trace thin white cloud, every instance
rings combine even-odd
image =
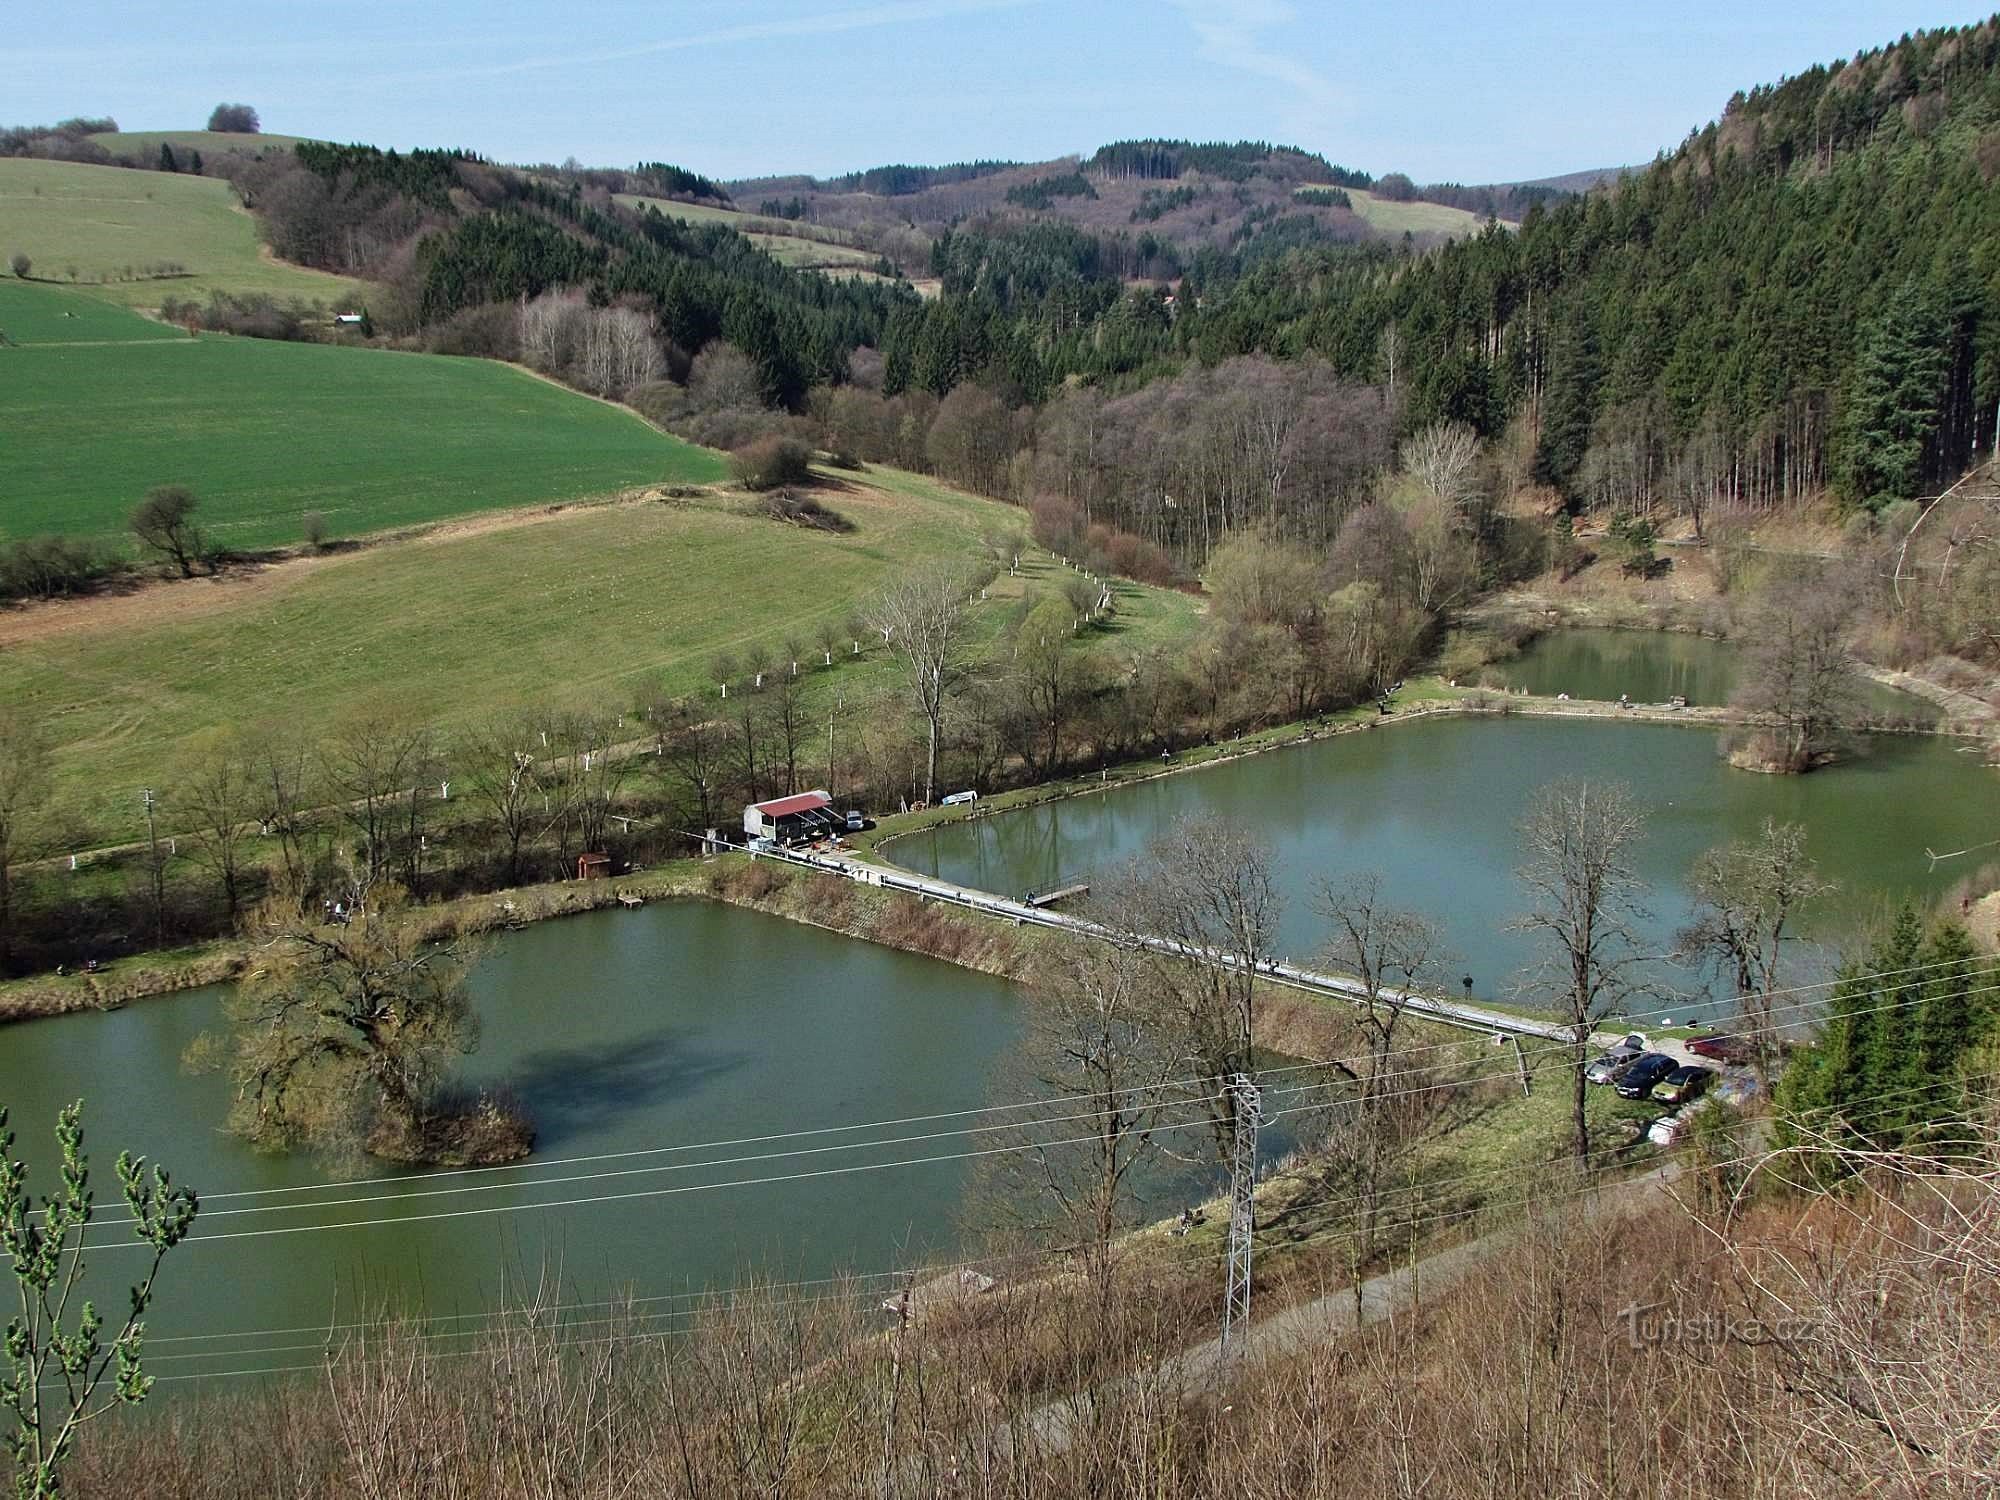
[[[1292,89],[1296,97],[1290,116],[1301,125],[1324,126],[1342,111],[1345,100],[1333,83],[1296,56],[1275,48],[1263,34],[1297,21],[1296,9],[1282,0],[1173,0],[1173,4],[1185,15],[1200,44],[1202,57],[1219,65],[1271,80]]]
[[[750,42],[832,34],[883,27],[918,24],[969,14],[1019,8],[1039,0],[889,0],[885,3],[778,19],[745,23],[589,53],[527,57],[515,61],[427,72],[379,82],[417,82],[504,77],[551,69],[588,67],[627,62],[649,57]]]

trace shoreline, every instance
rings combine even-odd
[[[917,833],[1197,770],[1382,727],[1453,717],[1526,717],[1651,723],[1713,729],[1749,722],[1723,706],[1684,709],[1583,700],[1564,701],[1487,690],[1430,688],[1452,696],[1426,698],[1388,716],[1351,709],[1315,722],[1288,724],[1230,741],[1185,751],[1165,765],[1143,761],[1001,793],[962,809],[955,807],[886,815],[880,828],[851,842],[856,852],[898,863],[890,846]],[[1005,978],[1017,977],[1019,954],[941,952],[904,936],[874,930],[875,925],[827,920],[831,914],[789,911],[728,889],[727,872],[739,866],[697,856],[599,881],[559,881],[469,895],[413,910],[412,918],[439,932],[485,933],[619,905],[629,895],[643,902],[666,899],[712,899],[756,909],[840,935],[934,957]],[[248,965],[255,943],[239,939],[115,960],[98,974],[36,975],[0,984],[0,1025],[115,1008],[140,1000],[234,980]],[[1983,739],[1978,729],[1942,721],[1932,726],[1866,732]]]

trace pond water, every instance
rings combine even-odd
[[[964,1109],[992,1101],[997,1065],[1017,1048],[1022,1016],[1013,986],[984,975],[715,903],[683,902],[550,921],[507,936],[472,976],[484,1036],[464,1074],[509,1084],[537,1118],[541,1135],[531,1167],[458,1179],[411,1173],[387,1184],[330,1188],[309,1158],[258,1156],[222,1132],[229,1087],[219,1076],[187,1076],[177,1062],[188,1042],[221,1018],[215,989],[145,1001],[124,1009],[0,1027],[0,1092],[35,1184],[48,1188],[55,1112],[81,1094],[101,1216],[124,1217],[111,1162],[122,1146],[160,1159],[204,1197],[196,1238],[169,1259],[149,1338],[149,1370],[161,1376],[310,1362],[312,1334],[225,1341],[215,1334],[308,1327],[370,1314],[386,1299],[444,1316],[489,1310],[509,1279],[558,1269],[567,1298],[597,1299],[629,1288],[653,1296],[730,1283],[751,1267],[782,1280],[889,1268],[953,1249],[971,1163],[943,1162],[714,1190],[680,1189],[966,1151],[993,1139],[967,1135],[753,1162],[746,1155],[952,1130],[962,1119],[763,1143],[754,1138]],[[109,1248],[93,1255],[95,1290],[115,1309],[139,1255]],[[606,1159],[615,1154],[729,1141],[711,1150]],[[528,1212],[531,1203],[657,1193]],[[268,1229],[302,1230],[240,1239],[200,1238]],[[483,1190],[426,1198],[418,1195],[477,1183]],[[325,1229],[328,1223],[387,1219],[369,1228]]]
[[[219,990],[0,1029],[0,1093],[38,1186],[49,1181],[53,1115],[80,1094],[105,1217],[122,1217],[110,1163],[119,1147],[146,1151],[204,1193],[197,1238],[169,1261],[151,1328],[149,1370],[164,1377],[310,1364],[318,1329],[396,1304],[474,1330],[480,1315],[551,1267],[568,1302],[632,1292],[657,1299],[733,1283],[751,1268],[785,1281],[910,1264],[960,1247],[975,1163],[927,1160],[993,1143],[958,1133],[893,1145],[883,1138],[954,1131],[962,1118],[835,1134],[833,1128],[956,1111],[1032,1093],[1014,1078],[1025,1012],[1013,987],[996,979],[716,903],[685,902],[575,917],[504,936],[471,979],[485,1035],[462,1075],[512,1087],[539,1122],[538,1154],[526,1168],[469,1176],[369,1171],[370,1183],[332,1186],[311,1159],[259,1157],[223,1132],[228,1084],[180,1070],[187,1043],[220,1021]],[[1937,896],[1957,872],[1931,869],[1924,851],[1974,843],[2000,821],[2000,779],[1947,740],[1876,737],[1852,760],[1804,778],[1757,777],[1725,766],[1713,731],[1640,723],[1467,718],[1379,728],[1123,789],[938,829],[889,846],[902,863],[988,890],[1017,893],[1113,870],[1183,813],[1220,812],[1271,839],[1287,899],[1280,951],[1305,961],[1323,938],[1311,895],[1318,881],[1378,869],[1393,900],[1436,916],[1480,996],[1511,998],[1534,950],[1506,924],[1520,910],[1515,823],[1534,789],[1561,773],[1623,778],[1651,813],[1638,864],[1652,888],[1646,936],[1663,953],[1688,912],[1684,873],[1700,849],[1753,830],[1765,816],[1804,821],[1823,871],[1843,883],[1813,925],[1830,940],[1898,895]],[[113,1308],[138,1260],[107,1225],[94,1235],[92,1290]],[[1182,1178],[1158,1184],[1162,1208],[1193,1186]],[[1695,976],[1664,968],[1661,982],[1688,991]],[[814,1154],[741,1160],[805,1147]]]
[[[1696,707],[1725,704],[1739,681],[1740,652],[1733,643],[1690,634],[1597,628],[1555,630],[1535,638],[1516,656],[1484,667],[1480,680],[1538,695],[1616,701],[1624,694],[1637,704],[1664,703],[1679,695]],[[1919,722],[1933,722],[1938,710],[1924,700],[1866,680],[1857,682],[1855,692],[1861,711],[1879,719],[1898,717]]]
[[[1720,757],[1715,730],[1628,721],[1464,717],[1391,724],[1122,788],[945,826],[892,841],[885,852],[906,867],[981,889],[1015,895],[1114,872],[1184,814],[1214,814],[1251,829],[1270,842],[1285,899],[1278,947],[1283,956],[1306,963],[1323,942],[1326,925],[1314,909],[1314,892],[1325,881],[1378,871],[1391,901],[1434,917],[1457,956],[1452,977],[1470,975],[1476,996],[1537,1003],[1522,977],[1538,955],[1530,936],[1508,929],[1523,907],[1517,825],[1535,789],[1565,774],[1625,781],[1649,814],[1636,865],[1650,887],[1642,937],[1652,953],[1667,953],[1690,912],[1687,871],[1702,849],[1754,832],[1767,817],[1804,823],[1821,872],[1842,886],[1806,925],[1827,940],[1901,895],[1934,898],[1964,871],[1951,865],[1934,870],[1924,850],[1962,848],[2000,825],[2000,778],[1948,740],[1890,736],[1867,738],[1854,758],[1804,777],[1772,777],[1734,770]],[[1701,975],[1660,963],[1653,981],[1680,996],[1704,991]]]

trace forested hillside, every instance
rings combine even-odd
[[[891,393],[905,383],[941,394],[962,379],[1003,380],[1036,397],[1074,376],[1118,387],[1193,358],[1208,366],[1243,353],[1322,356],[1342,380],[1383,385],[1398,402],[1404,431],[1449,417],[1492,435],[1522,417],[1535,441],[1535,475],[1572,499],[1641,510],[1680,491],[1768,506],[1831,488],[1872,510],[1946,480],[1993,440],[2000,369],[2000,22],[1924,34],[1732,99],[1720,119],[1623,185],[1529,210],[1518,233],[1502,227],[1422,253],[1373,245],[1284,244],[1282,234],[1194,257],[1175,296],[1125,291],[1088,238],[1042,227],[940,236],[935,254],[946,296],[894,319],[884,349]]]
[[[392,335],[419,336],[448,352],[517,357],[513,306],[553,289],[578,288],[601,310],[618,300],[643,313],[653,353],[630,364],[628,381],[577,380],[600,394],[619,394],[665,370],[684,373],[690,355],[720,338],[745,351],[755,363],[766,400],[796,406],[809,386],[840,377],[855,346],[877,343],[891,310],[915,294],[884,282],[801,275],[786,269],[725,224],[683,222],[658,211],[621,206],[614,195],[632,188],[707,202],[724,196],[706,177],[660,162],[627,171],[530,172],[495,166],[464,150],[385,152],[372,147],[303,143],[292,151],[234,165],[231,174],[276,254],[300,264],[372,277],[380,283],[370,309],[375,326]]]

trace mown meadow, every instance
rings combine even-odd
[[[53,534],[121,542],[131,509],[154,484],[185,484],[201,497],[200,520],[214,542],[231,549],[251,549],[298,543],[305,513],[318,512],[335,538],[529,504],[566,501],[648,484],[705,484],[725,477],[722,457],[663,434],[629,411],[564,390],[517,369],[485,361],[326,345],[173,334],[130,314],[52,289],[0,284],[0,324],[19,347],[0,349],[0,386],[8,411],[8,487],[0,503],[0,540]]]
[[[717,657],[779,656],[795,640],[818,662],[820,626],[847,623],[897,574],[933,559],[972,560],[983,533],[1009,520],[1009,508],[895,471],[876,471],[823,498],[854,526],[845,535],[787,525],[758,514],[746,497],[607,505],[162,586],[129,598],[85,601],[0,620],[0,697],[29,708],[56,748],[56,797],[73,846],[134,837],[138,790],[192,762],[204,736],[219,727],[280,727],[318,740],[361,713],[392,712],[454,730],[511,707],[631,709],[648,693],[710,690]],[[1194,600],[1174,592],[1121,584],[1113,631],[1126,645],[1179,640],[1194,626]],[[1020,577],[999,579],[973,622],[981,645],[998,641],[1020,593],[1058,584],[1059,564],[1034,556]],[[822,674],[855,714],[901,681],[882,652]]]
[[[364,282],[278,261],[265,252],[255,223],[230,184],[220,178],[11,157],[0,162],[0,255],[27,254],[36,279],[88,287],[94,295],[133,306],[157,306],[167,297],[201,300],[214,290],[336,304],[355,302],[365,296]]]

